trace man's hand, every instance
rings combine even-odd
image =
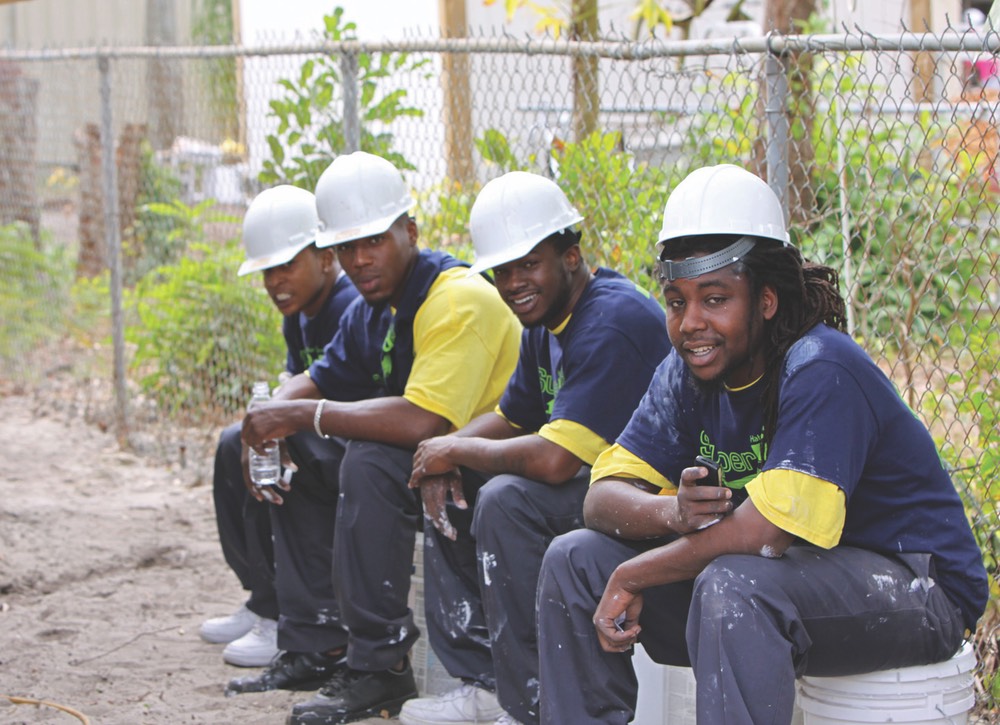
[[[257,404],[246,413],[242,423],[241,438],[246,445],[258,449],[265,441],[282,439],[299,431],[301,427],[300,420],[302,416],[301,411],[302,401],[294,400],[278,400]]]
[[[723,486],[699,486],[694,482],[709,473],[704,467],[696,466],[683,469],[677,495],[677,511],[676,532],[684,534],[706,528],[721,521],[726,515],[732,511],[731,490]]]
[[[241,464],[245,487],[252,497],[261,502],[265,501],[277,505],[283,504],[283,498],[277,493],[277,489],[285,491],[291,490],[291,482],[292,476],[297,467],[291,460],[284,442],[284,440],[279,441],[283,471],[282,475],[277,484],[273,486],[259,486],[253,483],[249,471],[249,448],[244,441],[241,447]]]
[[[595,613],[593,621],[601,648],[607,652],[625,652],[635,645],[641,630],[638,621],[643,604],[642,591],[632,592],[625,588],[620,568],[613,573],[606,586],[605,591]]]
[[[452,540],[456,540],[458,534],[448,518],[446,506],[449,492],[457,508],[464,509],[468,507],[464,495],[462,478],[458,471],[454,470],[442,475],[422,477],[415,486],[411,477],[410,488],[419,487],[423,504],[424,517],[443,535]]]
[[[438,436],[423,440],[418,446],[414,455],[411,476],[409,483],[410,488],[417,488],[423,478],[443,475],[448,473],[457,472],[457,466],[450,460],[449,455],[453,436]]]

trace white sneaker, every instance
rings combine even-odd
[[[227,616],[209,619],[202,623],[199,632],[202,639],[211,643],[229,643],[247,634],[253,627],[259,617],[243,605],[234,613]]]
[[[504,712],[497,702],[495,694],[469,684],[465,684],[441,696],[410,699],[405,702],[399,715],[400,725],[483,725],[494,722]]]
[[[277,644],[277,621],[258,617],[251,630],[243,636],[229,643],[223,650],[223,660],[230,664],[242,667],[261,667],[269,665],[279,651]]]
[[[494,725],[523,725],[506,712],[499,717],[495,720]]]

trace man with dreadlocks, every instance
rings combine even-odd
[[[833,269],[805,262],[788,240],[779,200],[760,178],[730,164],[696,170],[680,183],[667,201],[659,247],[669,335],[673,346],[624,432],[595,462],[584,512],[588,528],[557,537],[546,552],[539,583],[538,608],[542,723],[628,723],[634,715],[637,687],[628,652],[637,641],[659,663],[692,666],[697,682],[697,718],[699,723],[790,723],[797,675],[847,675],[948,660],[982,613],[988,596],[985,569],[959,499],[927,430],[901,400],[888,378],[843,330],[844,308]],[[695,457],[706,457],[718,463],[724,486],[696,485],[709,471]],[[597,636],[584,636],[593,622]]]

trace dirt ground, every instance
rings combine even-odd
[[[224,697],[223,686],[231,678],[248,672],[223,663],[220,645],[205,644],[196,633],[203,619],[232,611],[244,600],[237,581],[225,565],[217,542],[210,485],[210,457],[155,467],[145,458],[122,452],[114,438],[76,415],[54,410],[30,397],[0,394],[0,653],[0,724],[73,723],[85,720],[52,707],[10,703],[10,696],[41,700],[73,708],[95,725],[175,725],[179,723],[282,724],[293,703],[309,698],[309,693],[274,692]]]
[[[129,442],[138,453],[126,453],[106,430],[110,419],[107,402],[93,404],[63,390],[39,396],[13,394],[0,387],[0,724],[176,725],[181,723],[258,725],[283,723],[293,704],[308,698],[310,693],[273,692],[224,697],[222,688],[229,679],[249,672],[223,663],[220,645],[205,644],[196,633],[204,618],[230,612],[244,600],[237,580],[225,565],[218,544],[210,484],[214,430],[177,435],[165,432],[152,414],[142,423],[146,432]],[[10,703],[11,697],[45,701],[77,710],[80,717],[49,706]],[[447,681],[435,681],[428,675],[439,693],[452,685]],[[971,722],[994,723],[995,713]],[[95,398],[106,402],[110,398],[103,389]]]

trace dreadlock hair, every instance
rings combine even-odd
[[[842,332],[846,331],[846,306],[838,288],[838,273],[833,268],[805,261],[798,249],[792,246],[783,246],[770,239],[758,239],[754,248],[738,263],[749,276],[752,298],[757,300],[764,286],[771,286],[777,293],[778,305],[775,315],[763,323],[767,343],[762,398],[764,406],[764,441],[770,445],[776,427],[778,408],[778,385],[785,356],[791,346],[816,324],[823,323]],[[670,259],[683,259],[699,252],[712,253],[727,247],[740,237],[730,235],[714,235],[683,238],[670,241],[668,253]]]

